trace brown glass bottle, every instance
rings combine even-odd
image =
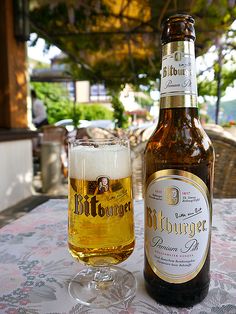
[[[160,303],[176,306],[190,306],[201,301],[208,293],[210,278],[209,270],[210,262],[210,235],[212,211],[211,207],[213,182],[214,154],[212,145],[201,125],[198,114],[195,67],[194,46],[195,35],[193,17],[186,15],[175,15],[166,20],[163,25],[162,40],[162,63],[161,86],[160,115],[157,127],[147,144],[144,156],[145,180],[145,255],[144,276],[148,293]]]

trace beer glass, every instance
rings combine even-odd
[[[124,301],[134,296],[136,288],[136,282],[133,274],[115,265],[122,262],[128,258],[134,249],[134,229],[130,154],[129,141],[125,138],[111,138],[113,139],[76,140],[69,142],[69,177],[68,241],[69,251],[76,260],[88,266],[76,275],[69,284],[69,294],[83,304],[95,308],[105,308]]]

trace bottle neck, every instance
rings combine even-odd
[[[194,44],[193,40],[185,41],[175,41],[167,43],[163,45],[162,52],[162,60],[161,83],[161,91],[160,108],[197,108],[197,85],[196,80],[195,59],[195,55]]]
[[[190,126],[196,125],[200,125],[199,112],[197,107],[184,107],[180,108],[169,108],[161,109],[160,112],[158,124],[159,126],[162,125],[167,124],[171,124],[175,123],[176,127],[180,127],[184,125],[184,124],[188,124]]]

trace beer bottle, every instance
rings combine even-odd
[[[147,290],[150,295],[160,303],[176,306],[190,306],[201,301],[208,293],[210,277],[209,271],[210,259],[210,246],[212,211],[212,199],[214,156],[213,147],[200,122],[197,104],[197,92],[195,68],[195,52],[194,43],[195,39],[194,20],[190,15],[176,15],[169,18],[163,23],[162,36],[162,60],[161,83],[160,115],[157,127],[147,143],[144,155],[145,183],[145,256],[144,276]]]

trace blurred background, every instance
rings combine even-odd
[[[138,199],[142,197],[142,155],[147,140],[158,122],[160,93],[161,45],[160,37],[162,20],[173,14],[186,13],[191,15],[195,18],[196,42],[196,63],[200,114],[202,123],[213,139],[211,132],[216,132],[230,148],[230,153],[223,147],[226,159],[236,151],[230,145],[236,141],[236,21],[236,0],[193,0],[189,1],[167,0],[163,1],[145,0],[67,0],[16,0],[12,1],[2,0],[0,6],[1,57],[0,61],[2,72],[0,83],[0,146],[1,160],[0,169],[2,176],[0,191],[2,201],[0,211],[36,196],[67,197],[67,142],[72,138],[86,138],[120,136],[125,134],[130,138],[131,146],[134,186],[134,196]],[[236,196],[235,188],[231,191],[225,181],[228,175],[220,176],[221,185],[216,185],[215,196]],[[216,144],[218,156],[221,156],[221,142]],[[32,97],[31,90],[35,92],[36,98]],[[233,170],[236,162],[231,160]],[[233,171],[229,170],[232,182]]]

